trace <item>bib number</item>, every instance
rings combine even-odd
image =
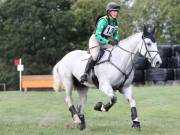
[[[105,29],[103,33],[104,35],[108,36],[112,36],[116,28],[114,26],[108,25]]]

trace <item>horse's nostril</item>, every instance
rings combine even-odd
[[[160,67],[161,63],[162,62],[157,61],[155,66],[158,67]]]

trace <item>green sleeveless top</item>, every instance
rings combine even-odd
[[[106,16],[102,16],[104,17],[101,17],[98,21],[95,33],[96,39],[103,45],[105,45],[109,43],[109,39],[119,41],[119,35],[118,28],[118,24],[116,19],[108,19],[108,17]]]

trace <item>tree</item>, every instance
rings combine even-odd
[[[8,83],[8,86],[17,86],[17,76],[15,66],[13,66],[13,60],[16,58],[22,58],[23,63],[25,66],[24,74],[47,74],[51,73],[52,68],[58,60],[68,52],[74,48],[73,29],[72,31],[73,26],[74,18],[70,10],[71,6],[74,1],[70,0],[15,0],[6,0],[0,7],[0,55],[1,66],[0,67],[1,73],[1,77],[0,79]]]
[[[137,0],[133,8],[134,12],[134,24],[136,27],[136,31],[143,27],[143,25],[148,23],[152,25],[156,26],[157,39],[158,39],[159,44],[165,44],[169,43],[173,44],[180,43],[180,39],[177,37],[180,37],[180,27],[179,21],[180,23],[180,18],[178,14],[180,11],[180,4],[179,0],[165,0],[161,1],[155,0],[148,1],[150,0]]]

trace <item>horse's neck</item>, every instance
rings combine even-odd
[[[132,60],[133,60],[135,56],[134,54],[136,54],[138,52],[139,46],[141,43],[142,39],[141,36],[142,38],[142,33],[137,33],[119,42],[118,46],[123,49],[116,48],[118,49],[115,49],[113,56],[114,54],[116,58],[119,58],[117,62],[115,63],[117,63],[119,68],[128,70],[128,69],[130,70],[132,66]]]
[[[141,33],[137,33],[119,42],[119,46],[130,52],[135,53],[137,53],[140,43],[142,40],[142,31]]]

